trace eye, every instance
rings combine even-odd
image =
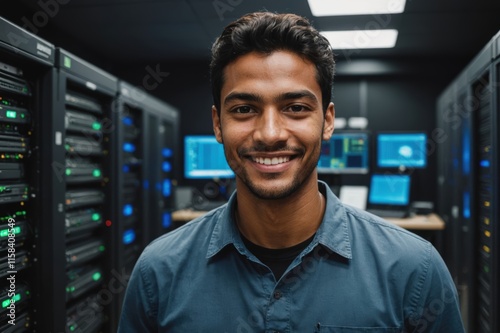
[[[306,111],[308,110],[305,106],[301,105],[292,105],[287,108],[287,110],[288,110],[295,113],[300,112]]]
[[[233,109],[233,112],[237,113],[244,114],[252,112],[252,108],[249,106],[241,106]]]

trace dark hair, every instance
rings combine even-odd
[[[293,52],[305,58],[316,65],[317,73],[317,80],[322,92],[322,101],[323,111],[325,112],[331,100],[335,62],[332,49],[327,39],[318,32],[309,22],[306,18],[293,14],[278,14],[267,12],[256,12],[245,15],[228,25],[212,46],[212,56],[210,66],[210,73],[214,105],[220,113],[220,97],[224,79],[224,68],[239,57],[254,51],[270,55],[273,51],[284,50]]]

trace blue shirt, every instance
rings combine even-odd
[[[118,333],[139,332],[211,333],[276,332],[371,332],[420,332],[459,333],[464,331],[459,310],[457,292],[449,273],[439,254],[429,242],[410,232],[365,212],[342,204],[324,183],[319,182],[319,188],[328,200],[323,220],[313,240],[292,263],[277,282],[270,269],[259,261],[244,245],[233,217],[236,198],[234,193],[227,204],[155,240],[144,250],[131,275],[125,296]]]

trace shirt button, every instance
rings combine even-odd
[[[282,295],[281,291],[277,290],[276,290],[273,295],[274,298],[278,300],[282,297]]]

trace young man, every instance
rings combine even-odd
[[[334,128],[334,106],[330,101],[333,81],[334,61],[330,45],[305,19],[291,14],[254,13],[245,16],[228,26],[213,45],[211,69],[214,103],[212,110],[214,132],[219,142],[223,143],[227,161],[236,174],[236,191],[227,204],[159,238],[147,247],[138,261],[130,279],[124,303],[119,332],[406,332],[463,333],[455,287],[444,263],[431,244],[415,235],[365,212],[344,206],[318,177],[316,169],[322,140],[329,140]]]

